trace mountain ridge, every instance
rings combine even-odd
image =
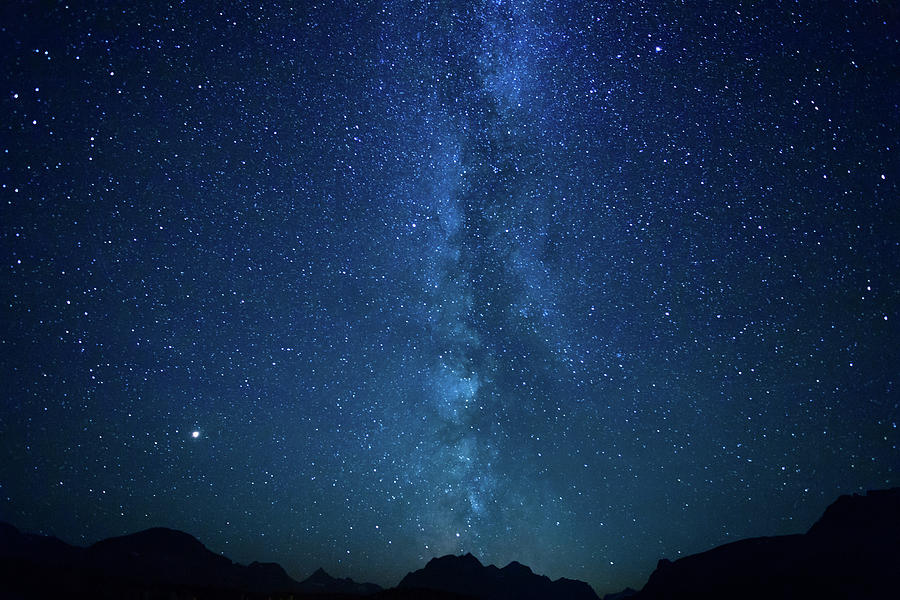
[[[585,582],[562,578],[555,581],[544,575],[535,574],[530,568],[514,560],[502,568],[491,565],[484,566],[473,554],[468,553],[462,556],[448,555],[431,559],[424,568],[408,573],[396,588],[426,590],[457,594],[483,600],[535,600],[543,598],[553,598],[559,600],[600,600],[595,591]]]
[[[328,593],[335,598],[375,598],[379,600],[513,600],[598,600],[595,592],[586,582],[562,578],[553,580],[514,560],[505,566],[485,565],[472,554],[432,557],[423,568],[407,573],[396,587],[385,590],[376,585],[335,578],[319,568],[303,581],[294,580],[278,563],[239,564],[206,548],[196,537],[182,531],[158,527],[98,541],[87,547],[72,546],[57,538],[21,532],[11,524],[0,522],[0,597],[8,593],[17,598],[40,598],[61,595],[72,598],[89,597],[163,598],[189,596],[197,598],[316,598]],[[794,598],[798,597],[845,598],[888,597],[900,588],[900,487],[838,497],[806,533],[739,540],[672,561],[663,557],[640,591],[628,589],[605,598],[633,598],[637,600],[737,598]]]
[[[832,503],[805,534],[749,538],[722,545],[673,561],[661,559],[642,590],[632,597],[637,600],[739,598],[870,598],[889,597],[900,590],[900,501],[900,487],[842,496]]]
[[[254,561],[247,565],[237,563],[208,549],[197,538],[183,531],[162,527],[155,527],[129,534],[103,539],[87,547],[72,546],[56,538],[21,532],[11,524],[0,522],[0,558],[3,580],[23,579],[23,574],[35,576],[33,583],[50,587],[47,592],[58,591],[41,573],[47,570],[60,576],[87,596],[96,588],[119,593],[124,590],[170,588],[181,589],[238,590],[260,595],[287,594],[369,596],[381,590],[376,584],[358,583],[348,578],[342,579],[333,578],[319,567],[309,579],[296,581],[277,563]]]

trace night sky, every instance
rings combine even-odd
[[[236,561],[275,560],[300,580],[320,565],[333,575],[390,585],[437,554],[472,552],[485,563],[525,562],[539,573],[587,580],[601,593],[642,585],[660,557],[675,558],[743,537],[803,532],[838,494],[900,485],[900,104],[900,11],[892,2],[299,2],[67,3],[3,1],[0,11],[0,295],[0,519],[80,545],[153,526],[180,528]]]

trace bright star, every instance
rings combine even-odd
[[[196,439],[199,438],[200,434],[201,433],[197,430],[193,430],[191,434],[192,438]]]

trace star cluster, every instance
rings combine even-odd
[[[899,484],[900,274],[898,12],[882,3],[714,2],[701,8],[684,3],[483,1],[466,2],[180,3],[5,3],[1,11],[0,239],[3,261],[0,343],[0,519],[78,544],[158,525],[181,528],[237,561],[274,560],[300,579],[316,568],[389,586],[434,555],[471,551],[487,563],[524,562],[540,573],[586,580],[602,593],[642,585],[660,557],[673,558],[742,537],[804,531],[837,494]]]

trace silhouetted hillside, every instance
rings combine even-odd
[[[531,569],[517,562],[513,562],[501,569],[492,565],[484,566],[471,553],[463,556],[450,555],[433,559],[423,569],[410,573],[403,578],[398,587],[408,589],[436,590],[488,600],[533,600],[551,598],[561,600],[600,600],[592,588],[584,582],[566,579],[551,581],[548,577],[534,574]]]
[[[13,526],[7,523],[0,522],[0,560],[22,560],[33,561],[51,565],[61,565],[74,563],[80,559],[84,550],[70,545],[54,537],[36,535],[21,532]]]
[[[900,487],[889,490],[870,492],[866,495],[840,496],[806,534],[745,539],[674,561],[662,559],[637,598],[643,600],[692,598],[764,598],[768,599],[807,598],[827,599],[884,598],[900,596]]]
[[[319,568],[308,578],[299,584],[299,591],[312,594],[337,594],[360,595],[370,595],[375,593],[381,591],[381,587],[375,584],[365,583],[358,583],[348,578],[342,578],[340,579],[332,577],[322,569]]]
[[[51,537],[23,533],[9,524],[0,523],[0,598],[66,598],[168,600],[319,598],[325,594],[332,600],[368,597],[378,600],[599,600],[591,587],[583,582],[565,579],[552,580],[515,561],[503,568],[485,566],[471,554],[433,558],[424,568],[407,574],[396,589],[380,590],[379,586],[334,578],[319,569],[302,583],[291,578],[277,563],[237,564],[211,551],[190,534],[161,527],[101,541],[88,548],[75,547]],[[900,488],[838,498],[806,534],[756,538],[738,541],[672,562],[663,558],[641,592],[626,591],[607,598],[633,597],[637,600],[680,599],[785,599],[807,598],[826,599],[888,598],[900,595]]]
[[[626,600],[634,597],[640,592],[632,588],[628,587],[623,590],[619,592],[615,593],[606,594],[603,598],[603,600]]]
[[[88,565],[103,571],[114,573],[119,577],[137,581],[148,581],[159,584],[229,587],[244,587],[246,571],[239,565],[234,565],[228,558],[212,552],[194,537],[183,532],[164,528],[155,528],[128,535],[103,540],[88,548],[85,554]],[[281,589],[267,589],[262,591],[284,591],[297,582],[288,578],[287,586]]]
[[[349,579],[335,579],[320,569],[304,582],[293,580],[279,564],[254,562],[247,566],[234,563],[227,558],[212,552],[191,535],[171,529],[155,528],[128,535],[103,540],[86,549],[69,545],[55,538],[22,533],[9,524],[0,523],[0,597],[39,598],[62,595],[67,597],[152,598],[189,597],[204,598],[274,597],[330,595],[360,597],[378,592],[381,588],[373,584],[358,584]]]

